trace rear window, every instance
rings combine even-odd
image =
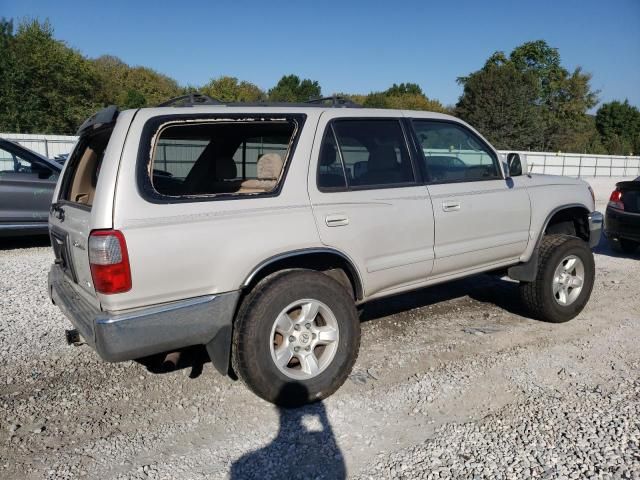
[[[67,163],[68,163],[62,183],[58,199],[91,208],[93,203],[97,182],[105,152],[107,146],[113,130],[112,128],[106,128],[81,136]]]
[[[270,120],[234,119],[170,124],[162,127],[156,137],[151,156],[152,187],[155,191],[163,196],[182,197],[209,195],[219,196],[261,194],[274,192],[280,184],[298,127],[296,121],[286,119]]]

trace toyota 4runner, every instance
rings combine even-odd
[[[159,107],[122,111],[109,106],[81,125],[78,142],[64,168],[52,201],[49,222],[55,261],[49,275],[50,297],[75,326],[73,338],[82,337],[106,361],[123,361],[202,344],[221,374],[235,373],[255,393],[268,401],[296,405],[327,397],[342,385],[357,359],[361,328],[355,306],[371,300],[483,272],[501,272],[519,282],[522,301],[534,318],[561,323],[578,315],[589,299],[594,282],[593,246],[599,241],[603,216],[594,210],[593,192],[585,182],[567,177],[529,174],[517,153],[504,159],[475,129],[456,118],[437,113],[359,108],[338,98],[304,104],[222,104],[194,94]],[[291,381],[305,385],[299,398],[279,399],[280,390]]]

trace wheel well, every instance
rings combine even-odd
[[[287,254],[268,260],[254,270],[245,281],[244,288],[248,290],[252,289],[255,285],[268,276],[284,270],[305,269],[319,271],[325,273],[343,285],[356,301],[363,298],[363,287],[356,269],[347,258],[337,253],[321,251],[323,252],[303,252],[291,254]]]
[[[588,242],[590,237],[588,218],[589,212],[584,207],[569,207],[555,212],[548,222],[545,228],[545,234],[559,234],[563,233],[578,237]]]

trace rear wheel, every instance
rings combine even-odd
[[[353,300],[342,285],[323,273],[312,271],[290,271],[265,279],[248,295],[241,305],[234,328],[233,355],[232,359],[234,370],[249,388],[260,397],[270,402],[285,406],[296,406],[322,399],[332,394],[344,383],[356,360],[360,341],[360,326]],[[301,388],[286,388],[293,383],[298,384]]]
[[[586,242],[576,237],[565,235],[547,235],[542,239],[539,249],[539,260],[536,278],[533,282],[521,282],[520,287],[521,298],[524,304],[535,318],[555,323],[565,322],[577,316],[583,309],[590,297],[595,277],[595,268],[593,255]]]

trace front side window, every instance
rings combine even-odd
[[[454,182],[488,180],[501,178],[496,156],[479,138],[470,131],[463,127],[454,123],[424,120],[414,120],[413,124],[426,164],[426,168],[430,181],[437,182]]]
[[[334,121],[326,130],[321,150],[318,168],[318,187],[323,188],[338,188],[343,187],[354,189],[378,186],[398,186],[415,182],[413,168],[400,122],[394,119],[349,119]]]
[[[163,195],[179,197],[203,195],[248,194],[268,193],[274,191],[279,184],[294,136],[297,129],[295,122],[283,120],[275,121],[240,120],[236,121],[214,121],[198,123],[178,123],[161,128],[152,153],[152,184],[155,191]]]

